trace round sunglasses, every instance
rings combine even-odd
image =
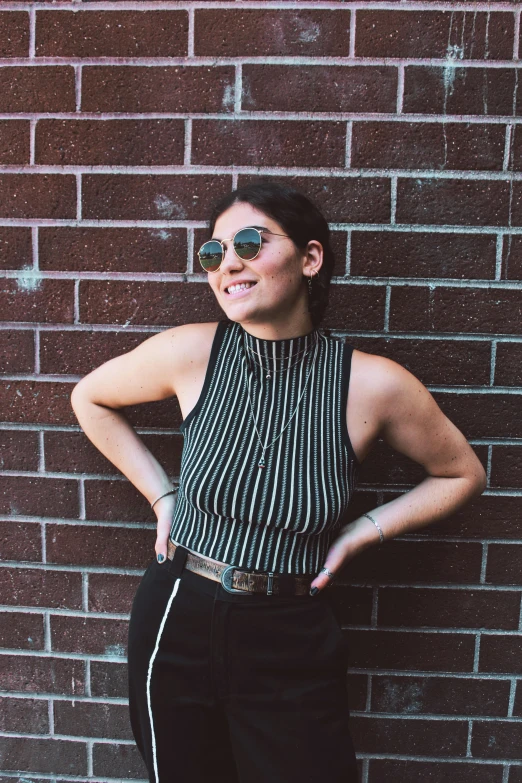
[[[262,243],[262,233],[290,238],[286,235],[280,234],[263,229],[259,229],[251,227],[246,227],[237,231],[232,238],[222,240],[212,239],[204,243],[198,251],[198,255],[200,263],[204,270],[208,272],[214,272],[218,270],[224,258],[226,250],[223,243],[226,241],[232,241],[234,252],[241,260],[252,260],[256,258],[261,251]]]

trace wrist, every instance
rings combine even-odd
[[[347,536],[350,540],[350,548],[354,548],[359,552],[373,546],[381,543],[381,537],[376,526],[368,517],[361,516],[350,523],[343,528],[343,536]]]

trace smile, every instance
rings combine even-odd
[[[228,297],[234,298],[238,298],[247,295],[252,288],[257,284],[255,283],[247,287],[236,287],[233,285],[224,291]],[[229,291],[231,287],[232,291]]]

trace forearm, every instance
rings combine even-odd
[[[483,491],[483,486],[474,479],[467,477],[452,478],[428,476],[414,488],[391,501],[380,506],[369,512],[382,529],[386,541],[446,518]],[[378,528],[366,517],[361,516],[342,528],[338,541],[342,540],[355,553],[380,542]]]
[[[92,402],[85,395],[77,394],[72,396],[71,401],[75,414],[83,431],[96,448],[151,502],[164,492],[172,488],[172,483],[162,467],[145,445],[121,411],[106,407]]]

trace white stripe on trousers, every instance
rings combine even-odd
[[[150,693],[150,685],[153,665],[158,651],[162,633],[173,600],[177,592],[180,580],[180,578],[177,578],[160,625],[156,641],[155,647],[149,662],[146,687],[147,691],[147,700],[151,732],[154,771],[156,783],[159,783],[159,779],[157,761],[156,745]]]

